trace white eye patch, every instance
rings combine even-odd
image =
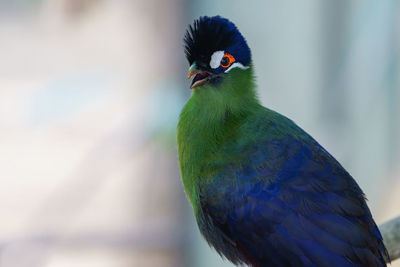
[[[245,66],[242,64],[238,62],[234,62],[236,63],[233,63],[230,67],[225,70],[225,73],[227,73],[234,68],[239,68],[244,70],[249,68],[249,66]]]
[[[217,51],[213,53],[211,57],[210,63],[210,67],[213,69],[215,69],[219,67],[220,65],[220,63],[225,53],[224,51]]]
[[[216,51],[211,55],[210,66],[211,68],[215,69],[219,67],[222,59],[224,57],[225,53],[224,51]],[[239,68],[244,70],[249,68],[249,66],[245,66],[239,62],[234,62],[233,64],[224,71],[224,73],[227,73],[234,68]]]

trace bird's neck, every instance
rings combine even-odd
[[[224,156],[221,148],[234,139],[241,126],[251,114],[253,114],[260,106],[254,90],[253,73],[251,69],[244,71],[240,70],[224,80],[223,84],[216,87],[208,85],[195,90],[183,109],[181,113],[178,128],[178,151],[182,177],[185,190],[193,205],[195,201],[192,196],[196,195],[195,188],[196,181],[207,175],[206,171],[212,171],[211,163],[221,160],[219,158]]]

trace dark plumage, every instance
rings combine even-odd
[[[195,60],[202,61],[209,62],[211,54],[216,51],[229,49],[231,53],[234,53],[239,61],[246,65],[251,61],[250,50],[245,40],[241,34],[238,34],[238,31],[235,25],[231,23],[226,19],[218,16],[214,17],[210,17],[204,16],[195,21],[192,26],[190,24],[184,38],[185,52],[188,61],[191,65]]]

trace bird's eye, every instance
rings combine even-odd
[[[222,67],[226,67],[229,66],[230,61],[228,57],[226,56],[224,56],[221,61],[221,65]]]
[[[229,53],[225,53],[223,57],[222,58],[220,63],[221,67],[226,68],[228,68],[234,61],[235,63],[235,58],[230,54]]]

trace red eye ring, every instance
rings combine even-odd
[[[221,60],[220,66],[223,68],[227,68],[233,64],[231,63],[234,63],[236,61],[234,57],[230,54],[229,53],[225,53]]]

